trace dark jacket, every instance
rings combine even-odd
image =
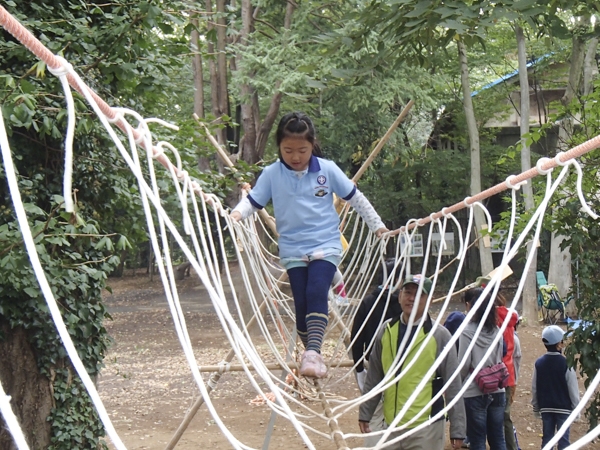
[[[536,360],[534,367],[532,386],[532,403],[534,412],[570,414],[573,409],[579,404],[579,394],[576,374],[573,369],[568,368],[566,359],[560,352],[548,352]]]
[[[388,300],[388,289],[382,292],[381,285],[362,300],[360,304],[352,325],[351,337],[352,341],[358,335],[357,339],[352,346],[352,356],[355,363],[361,361],[356,368],[357,373],[364,370],[362,359],[364,353],[365,359],[368,360],[370,351],[369,345],[376,334],[380,324],[393,317],[398,317],[401,312],[398,297],[398,291],[392,292]],[[358,332],[365,321],[367,322],[361,332]],[[368,315],[372,309],[371,316]]]

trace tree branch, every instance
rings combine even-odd
[[[307,19],[311,25],[319,30],[320,32],[325,33],[325,31],[318,25],[309,18],[307,16]]]
[[[267,26],[277,33],[278,34],[280,34],[280,32],[272,25],[266,21],[261,19],[255,18],[254,20]]]
[[[135,24],[141,21],[142,16],[138,16],[134,18],[134,19],[127,28],[123,30],[119,36],[115,39],[107,50],[100,57],[95,60],[95,62],[90,65],[81,72],[84,74],[86,74],[91,70],[97,67],[107,56],[111,54],[116,46]]]
[[[312,12],[308,13],[313,16],[318,17],[327,20],[331,22],[337,26],[342,26],[338,22],[331,18],[323,15]]]

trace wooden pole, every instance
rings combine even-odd
[[[206,125],[202,122],[198,116],[194,112],[193,116],[196,121],[203,127],[207,135],[209,140],[215,148],[219,157],[220,157],[226,166],[230,168],[232,172],[236,172],[237,170],[229,157],[212,135],[210,131]],[[277,232],[276,227],[275,219],[268,214],[264,209],[260,209],[258,212],[259,215],[267,225],[277,238],[279,236]],[[248,190],[247,183],[242,182],[242,188]]]
[[[387,142],[395,130],[408,114],[410,110],[414,104],[414,100],[410,100],[390,127],[360,168],[351,180],[357,183],[364,173]]]
[[[271,409],[271,415],[263,443],[262,450],[268,450],[278,414],[276,413],[275,409]],[[286,363],[290,364],[295,344],[297,340],[297,330],[294,328],[291,339],[288,346],[288,352],[286,356]],[[287,372],[282,369],[279,379],[284,388],[286,387]]]
[[[480,283],[476,281],[466,286],[459,290],[453,292],[451,296],[452,297],[462,293],[472,288],[477,287],[481,287]],[[504,280],[513,273],[512,269],[508,265],[504,267],[500,281]],[[499,269],[499,267],[497,267],[487,274],[485,278],[487,278],[490,280],[493,278]],[[445,296],[434,299],[432,299],[431,303],[437,303],[445,300],[448,296]]]
[[[246,367],[251,370],[254,370],[254,366],[249,364],[249,365],[244,366],[240,364],[226,366],[224,369],[222,365],[215,365],[205,366],[199,367],[200,372],[230,372],[243,371],[245,366]],[[265,363],[263,366],[269,370],[276,370],[285,369],[286,367],[277,362],[271,363]],[[346,360],[336,364],[336,367],[352,367],[355,363],[351,360]],[[295,362],[290,362],[287,366],[291,369],[299,369],[299,365]]]
[[[399,125],[406,117],[414,104],[414,100],[410,100],[392,124],[373,150],[369,156],[364,162],[352,179],[353,183],[357,183],[362,176],[389,139]],[[335,202],[336,209],[342,200],[338,197]]]
[[[204,402],[204,399],[201,395],[195,402],[185,416],[182,422],[165,448],[165,450],[172,450],[176,445],[189,425],[191,421],[201,406]],[[210,375],[207,385],[207,392],[210,394],[217,384],[222,374],[220,371],[220,366],[214,366],[218,368]],[[259,311],[253,315],[244,328],[249,332],[256,325],[258,314],[262,315],[267,305],[266,299],[264,300],[259,307]],[[225,358],[224,361],[228,363],[232,361],[235,355],[235,351],[231,349]],[[286,271],[278,278],[278,284],[284,281],[287,276]]]
[[[182,422],[165,448],[165,450],[172,450],[176,445],[189,425],[191,421],[204,402],[204,399],[201,395],[195,402],[185,416]],[[206,388],[208,393],[210,394],[217,384],[222,374],[219,370],[220,366],[213,366],[218,368],[210,376]],[[249,321],[245,328],[248,330],[255,325],[257,318],[257,314],[255,314]],[[235,357],[235,351],[232,348],[223,361],[229,362]],[[267,304],[264,300],[259,307],[259,311],[262,315]]]

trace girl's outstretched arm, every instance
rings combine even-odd
[[[230,215],[233,220],[238,221],[244,219],[248,217],[258,210],[246,197],[239,202],[233,210]]]
[[[357,188],[355,193],[347,202],[357,211],[367,224],[370,230],[374,232],[379,238],[384,233],[389,231],[367,198]]]

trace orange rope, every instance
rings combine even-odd
[[[40,59],[52,70],[56,70],[63,66],[61,61],[51,52],[28,30],[3,7],[0,4],[0,25]],[[141,136],[140,132],[132,127],[128,122],[118,116],[117,112],[101,98],[88,86],[84,85],[87,90],[89,91],[103,113],[110,121],[112,121],[125,133],[132,132],[132,133],[137,142]],[[153,157],[169,170],[173,170],[179,180],[185,175],[157,148],[152,146]],[[68,74],[67,78],[71,86],[83,95],[82,89],[74,76]],[[199,195],[205,196],[198,184],[192,181],[192,187],[195,193]],[[141,146],[146,148],[143,140]]]
[[[409,225],[387,233],[388,236],[398,235],[402,232],[411,230],[417,226],[422,226],[434,220],[441,219],[444,215],[456,212],[476,202],[480,202],[485,199],[490,197],[510,188],[509,184],[516,185],[540,175],[537,168],[532,168],[518,175],[512,176],[509,182],[505,181],[483,191],[449,207],[444,208],[440,211],[432,214],[428,217],[419,219]],[[540,170],[545,171],[550,170],[571,160],[579,157],[599,147],[600,147],[600,135],[599,135],[567,151],[556,156],[556,158],[549,159],[540,165]]]

